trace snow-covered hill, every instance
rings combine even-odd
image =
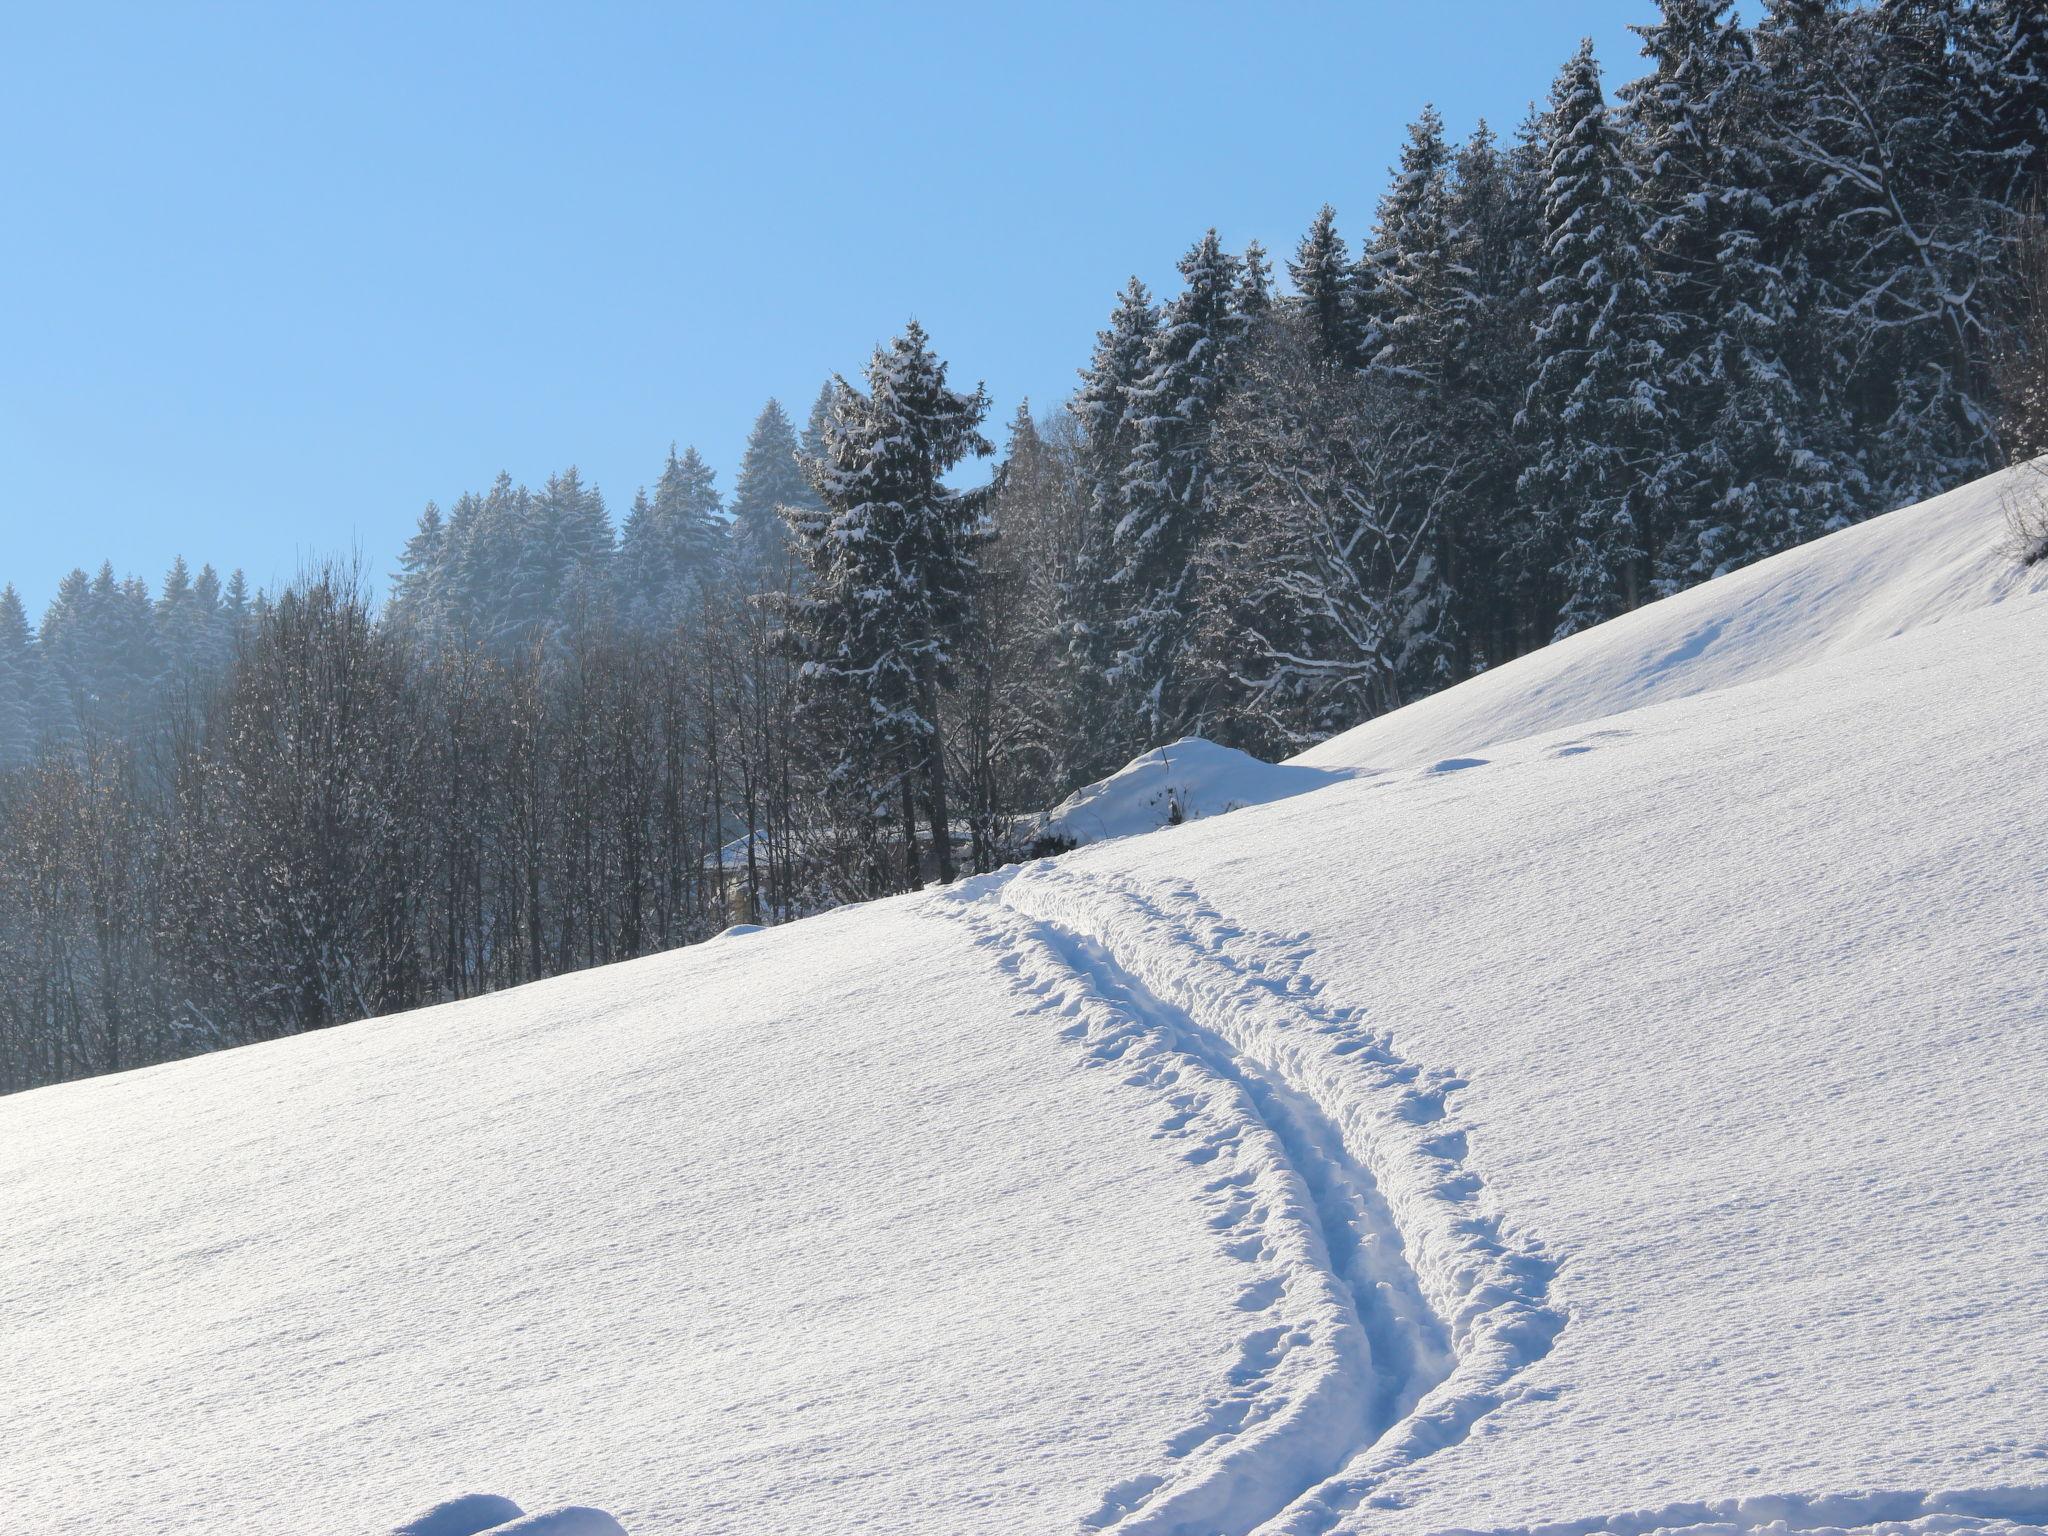
[[[1994,481],[1825,540],[1510,665],[1306,754],[1305,792],[931,892],[467,1003],[0,1102],[0,1527],[71,1532],[376,1532],[459,1490],[609,1510],[629,1532],[1652,1532],[2032,1530],[2048,1517],[2048,709],[2048,570],[2006,563]]]

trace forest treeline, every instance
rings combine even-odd
[[[995,866],[1022,853],[1029,813],[1161,740],[1194,732],[1269,755],[1293,749],[1625,610],[2042,449],[2048,12],[2026,0],[1775,0],[1746,28],[1717,0],[1668,0],[1641,33],[1648,72],[1608,99],[1589,44],[1564,64],[1546,104],[1503,139],[1484,125],[1455,144],[1426,108],[1356,249],[1323,208],[1277,277],[1263,251],[1196,240],[1169,296],[1126,285],[1062,409],[1015,412],[998,455],[982,389],[959,390],[916,323],[822,393],[801,428],[770,401],[726,498],[695,450],[675,451],[621,519],[572,468],[533,491],[508,479],[423,514],[380,608],[360,567],[328,564],[272,594],[178,562],[156,593],[112,570],[69,576],[38,626],[0,591],[0,1091],[61,1080],[476,993]],[[959,465],[994,456],[986,486],[955,487]]]

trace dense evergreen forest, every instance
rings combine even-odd
[[[0,593],[0,1091],[58,1081],[477,993],[996,866],[1019,855],[1018,819],[1157,742],[1193,732],[1268,755],[1286,752],[1632,607],[2043,449],[2044,191],[2048,189],[2048,11],[2032,0],[1773,0],[1750,28],[1716,0],[1669,0],[1642,33],[1645,73],[1609,98],[1589,44],[1563,65],[1546,105],[1503,136],[1483,124],[1458,143],[1425,107],[1356,250],[1322,208],[1277,279],[1264,252],[1196,239],[1168,296],[1125,285],[1063,408],[1016,412],[996,450],[983,390],[961,391],[914,322],[853,380],[831,378],[801,426],[770,400],[726,496],[694,449],[670,455],[622,518],[570,468],[535,491],[508,480],[423,514],[380,608],[363,569],[332,563],[271,594],[179,561],[154,594],[137,580],[73,572],[34,628],[11,586]],[[986,486],[954,489],[958,467],[993,457]]]

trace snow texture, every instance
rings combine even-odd
[[[1,1512],[36,1530],[372,1532],[447,1486],[539,1490],[600,1505],[636,1536],[672,1532],[1645,1535],[2040,1536],[2048,1510],[2048,1102],[2048,847],[2047,573],[2005,566],[1995,480],[1855,529],[1599,628],[1315,750],[1316,789],[920,894],[493,997],[0,1101]]]

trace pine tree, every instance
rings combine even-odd
[[[706,587],[716,576],[724,554],[725,528],[714,473],[691,446],[679,457],[673,444],[651,501],[637,498],[618,552],[619,610],[632,624],[651,629],[670,628],[698,611]]]
[[[792,425],[778,402],[771,398],[758,416],[748,440],[730,506],[732,562],[742,589],[749,592],[780,592],[786,590],[793,571],[793,557],[787,539],[787,526],[779,511],[784,506],[812,504],[813,495],[798,462],[799,445]]]
[[[1096,779],[1126,760],[1134,746],[1129,712],[1120,708],[1112,680],[1121,643],[1120,591],[1112,583],[1119,564],[1114,535],[1124,513],[1123,478],[1135,455],[1137,430],[1131,408],[1133,393],[1146,377],[1160,318],[1143,283],[1133,275],[1120,294],[1108,327],[1098,333],[1093,354],[1067,407],[1080,432],[1081,525],[1072,563],[1058,593],[1058,611],[1074,750],[1067,770],[1076,783]]]
[[[1401,419],[1427,428],[1388,436],[1386,491],[1400,503],[1402,519],[1432,529],[1428,552],[1415,574],[1416,590],[1404,601],[1403,692],[1418,695],[1455,680],[1455,655],[1459,651],[1449,574],[1457,564],[1465,532],[1456,519],[1461,508],[1444,497],[1447,489],[1461,490],[1472,480],[1470,445],[1456,418],[1465,401],[1452,392],[1450,338],[1459,289],[1451,237],[1450,156],[1439,115],[1428,106],[1411,128],[1367,254],[1374,277],[1369,322],[1375,345],[1366,362],[1381,382],[1399,398]]]
[[[196,592],[187,563],[182,555],[176,557],[165,577],[154,609],[156,637],[164,665],[170,678],[193,678],[203,668],[208,639],[209,619]]]
[[[1601,90],[1599,70],[1589,39],[1561,72],[1552,90],[1547,128],[1539,323],[1536,330],[1534,374],[1521,416],[1532,458],[1520,481],[1531,524],[1528,534],[1534,558],[1551,564],[1557,601],[1556,636],[1562,637],[1618,614],[1644,595],[1642,530],[1658,521],[1652,504],[1659,468],[1668,456],[1666,404],[1658,388],[1667,324],[1644,254],[1633,177]]]
[[[497,628],[499,640],[520,646],[536,635],[557,637],[565,623],[591,614],[607,597],[615,539],[601,492],[584,485],[574,465],[549,479],[541,495],[523,496],[523,518],[518,532],[510,600]]]
[[[836,735],[833,778],[852,789],[862,815],[893,797],[901,808],[904,881],[913,887],[922,879],[915,808],[921,791],[941,881],[954,874],[940,695],[952,680],[954,647],[969,622],[981,523],[976,498],[950,489],[942,477],[965,457],[993,451],[977,430],[989,407],[985,390],[962,394],[947,387],[945,366],[931,351],[923,328],[913,321],[888,348],[877,348],[866,370],[866,393],[838,379],[820,456],[803,461],[821,509],[791,509],[790,522],[812,582],[792,606],[797,640],[804,650],[804,682]],[[894,769],[895,784],[876,784],[875,774]]]
[[[1378,225],[1368,251],[1373,277],[1369,322],[1375,342],[1367,362],[1401,375],[1435,382],[1441,369],[1442,335],[1450,300],[1448,209],[1450,156],[1441,119],[1433,107],[1426,105],[1420,118],[1411,126],[1388,192],[1380,205]]]
[[[218,573],[210,564],[203,564],[194,582],[194,596],[199,610],[201,635],[198,651],[198,663],[207,677],[217,676],[225,665],[229,652],[229,641],[226,633],[222,583]]]
[[[1266,251],[1260,242],[1253,240],[1247,246],[1242,262],[1242,268],[1232,307],[1241,322],[1248,324],[1256,321],[1270,312],[1273,300],[1271,267]]]
[[[1334,209],[1327,203],[1322,206],[1288,266],[1295,293],[1294,304],[1310,318],[1316,346],[1324,359],[1347,365],[1356,361],[1351,267],[1348,251],[1336,228]]]
[[[1200,714],[1199,701],[1188,695],[1188,647],[1196,600],[1193,556],[1206,533],[1210,428],[1227,391],[1232,347],[1241,326],[1232,301],[1241,266],[1210,230],[1179,263],[1186,287],[1167,307],[1149,348],[1147,374],[1131,390],[1126,416],[1134,429],[1133,457],[1122,482],[1124,512],[1115,529],[1116,584],[1122,610],[1116,676],[1143,736],[1168,740],[1194,725]]]
[[[1444,578],[1455,594],[1454,634],[1459,644],[1458,671],[1465,674],[1521,653],[1536,637],[1527,634],[1522,621],[1523,591],[1511,556],[1522,453],[1513,425],[1528,384],[1540,231],[1539,128],[1528,124],[1514,147],[1503,153],[1484,121],[1456,154],[1447,217],[1450,286],[1444,318],[1444,389],[1452,409],[1437,431],[1459,445],[1463,471],[1447,490],[1446,522],[1453,537]]]
[[[404,547],[393,581],[391,608],[393,615],[409,625],[424,640],[440,635],[445,622],[443,608],[450,540],[449,530],[436,503],[429,500],[418,521],[417,528]]]
[[[231,573],[222,591],[220,622],[223,657],[231,655],[243,640],[250,618],[250,596],[244,571],[238,568]]]
[[[1266,753],[1293,750],[1406,701],[1441,610],[1434,572],[1434,524],[1443,512],[1443,483],[1435,501],[1417,500],[1401,460],[1385,443],[1432,432],[1413,394],[1384,372],[1361,372],[1324,357],[1311,312],[1302,309],[1259,331],[1243,347],[1241,385],[1224,404],[1215,426],[1219,507],[1197,555],[1203,574],[1193,653],[1204,677],[1209,729],[1227,743]]]
[[[0,772],[25,766],[32,758],[36,731],[35,710],[38,692],[35,642],[18,592],[11,583],[0,588]]]

